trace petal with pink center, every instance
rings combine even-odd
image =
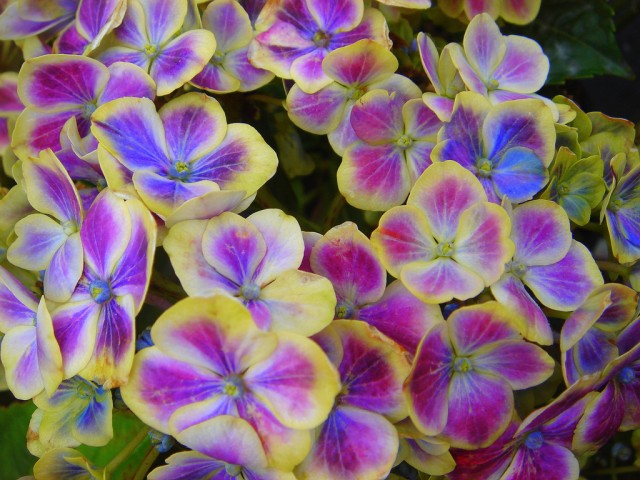
[[[374,303],[363,306],[357,314],[357,318],[366,322],[373,326],[407,350],[410,354],[414,354],[422,337],[436,324],[443,321],[442,314],[438,306],[424,303],[408,291],[400,281],[396,280],[387,287],[382,297]]]
[[[392,42],[389,36],[389,28],[386,19],[380,10],[374,8],[365,8],[362,17],[362,21],[353,28],[349,29],[345,28],[341,28],[334,32],[329,43],[331,50],[351,45],[362,39],[371,39],[386,48],[391,50]]]
[[[340,390],[340,381],[338,373],[319,346],[310,340],[295,334],[280,332],[277,334],[278,344],[275,350],[264,360],[249,367],[243,377],[246,386],[271,412],[284,426],[297,429],[309,429],[317,427],[326,419],[333,406],[335,397]]]
[[[475,272],[450,258],[444,257],[440,257],[428,262],[414,262],[403,267],[400,273],[400,278],[408,290],[424,302],[434,304],[447,302],[455,298],[465,300],[474,297],[483,291],[485,285],[484,280]]]
[[[502,61],[493,73],[493,79],[497,81],[500,89],[521,93],[530,93],[538,91],[545,83],[549,69],[549,61],[539,44],[532,39],[516,35],[505,36],[506,52]]]
[[[431,153],[435,144],[436,143],[426,142],[419,140],[412,140],[412,143],[410,147],[404,150],[404,156],[409,174],[410,184],[413,186],[422,173],[432,164],[431,157]]]
[[[0,332],[5,333],[18,326],[27,326],[32,325],[36,319],[36,313],[38,306],[33,294],[15,277],[11,273],[0,266]]]
[[[63,246],[67,238],[61,226],[49,216],[38,214],[32,214],[19,221],[15,226],[15,233],[18,237],[9,247],[7,251],[7,259],[16,266],[29,270],[37,271],[44,270],[48,267],[55,252]]]
[[[438,68],[439,53],[433,41],[429,36],[422,32],[417,34],[417,42],[423,68],[433,86],[436,93],[441,94],[443,93],[444,89],[439,77]]]
[[[541,447],[534,449],[523,446],[518,450],[510,465],[501,478],[501,480],[522,480],[532,478],[545,478],[545,480],[577,480],[580,472],[580,467],[577,459],[569,449],[563,447],[546,441]]]
[[[386,282],[386,273],[379,261],[368,238],[360,231],[355,223],[346,222],[341,225],[334,227],[318,240],[312,250],[310,260],[313,272],[328,278],[336,291],[339,301],[345,301],[355,306],[371,303],[380,299],[384,293]]]
[[[377,145],[395,142],[404,132],[403,107],[404,102],[394,94],[384,90],[378,89],[368,92],[357,101],[352,110],[350,119],[352,127],[360,139],[369,144]]]
[[[126,249],[132,230],[131,218],[124,200],[120,199],[110,190],[106,189],[97,197],[88,213],[80,231],[86,265],[103,280],[109,279],[113,271]]]
[[[152,101],[146,98],[122,98],[110,102],[98,108],[92,116],[92,132],[99,141],[101,146],[105,148],[130,170],[147,169],[157,170],[169,168],[170,162],[166,145],[164,128]]]
[[[300,266],[304,252],[304,244],[300,227],[296,219],[277,209],[265,209],[251,215],[247,218],[259,231],[266,245],[266,252],[257,270],[257,274],[254,279],[258,285],[263,285],[272,281],[285,270],[296,269]]]
[[[238,87],[238,91],[243,92],[255,90],[268,83],[274,78],[274,74],[267,70],[255,67],[249,62],[248,55],[248,45],[247,47],[227,53],[224,60],[224,67],[227,72],[240,82],[240,86]]]
[[[345,106],[341,119],[336,128],[328,133],[327,137],[332,148],[337,155],[342,156],[347,147],[358,141],[358,138],[350,124],[350,116],[353,106],[353,101],[349,100]]]
[[[423,101],[427,107],[433,111],[442,122],[449,122],[451,119],[455,101],[447,97],[437,95],[430,92],[425,92],[423,95]]]
[[[61,33],[55,41],[53,47],[53,51],[57,54],[63,54],[82,55],[90,42],[78,32],[76,26],[73,22]]]
[[[333,83],[313,94],[308,94],[301,90],[299,86],[294,85],[288,93],[286,101],[286,107],[290,118],[293,123],[306,131],[317,134],[326,134],[335,129],[342,119],[345,106],[348,100],[348,90],[342,85]]]
[[[265,141],[256,129],[246,124],[235,123],[227,126],[227,132],[221,144],[214,150],[193,162],[191,179],[195,181],[200,180],[209,180],[215,182],[224,190],[244,190],[249,195],[253,194],[270,178],[274,175],[278,162],[276,153]]]
[[[293,61],[297,58],[316,49],[315,45],[309,37],[308,32],[301,30],[295,25],[286,21],[276,20],[267,30],[258,33],[250,45],[248,55],[250,61],[254,66],[268,70],[283,78],[291,78],[290,68]],[[301,16],[295,20],[299,21]]]
[[[206,400],[213,400],[221,396],[223,381],[217,374],[198,366],[175,359],[164,354],[157,347],[153,346],[140,351],[136,354],[129,378],[129,382],[121,387],[122,397],[127,405],[143,422],[164,433],[169,434],[169,420],[173,413],[185,405],[196,408],[199,402],[203,402],[210,406],[214,417],[218,405],[212,405]]]
[[[603,284],[603,278],[592,256],[587,248],[573,239],[571,246],[566,256],[558,262],[547,266],[537,266],[529,267],[522,278],[523,282],[531,289],[538,300],[546,306],[553,309],[563,311],[569,311],[577,308],[596,287]]]
[[[529,23],[534,20],[538,13],[541,5],[541,0],[506,0],[502,5],[500,15],[506,22],[518,25],[523,25]]]
[[[465,373],[453,373],[448,394],[448,414],[447,425],[443,432],[443,437],[450,441],[451,445],[460,448],[470,449],[481,448],[489,446],[504,432],[512,418],[514,411],[514,403],[512,390],[505,380],[477,371],[472,365],[472,370]]]
[[[349,204],[361,209],[376,211],[384,211],[403,203],[409,193],[411,186],[408,169],[401,149],[394,144],[371,145],[361,142],[357,142],[346,149],[337,174],[338,188]]]
[[[202,23],[204,28],[214,33],[217,41],[217,49],[221,52],[229,52],[246,46],[251,41],[253,34],[251,22],[247,13],[241,5],[235,1],[231,0],[222,0],[209,5],[202,14]]]
[[[440,242],[453,241],[455,237],[462,212],[475,203],[486,201],[486,195],[480,183],[471,172],[452,161],[433,163],[420,177],[412,189],[406,204],[415,206],[423,211],[435,238]]]
[[[157,85],[157,94],[160,96],[169,94],[193,78],[204,67],[214,54],[216,47],[216,42],[212,32],[201,29],[185,32],[162,47],[151,66],[150,73]],[[161,0],[157,3],[166,3]]]
[[[427,262],[435,258],[436,243],[433,239],[429,225],[423,213],[415,206],[408,205],[395,207],[384,213],[380,220],[378,228],[372,232],[371,237],[372,245],[382,263],[392,276],[398,278],[403,267],[414,262]]]
[[[507,341],[516,341],[522,338],[514,325],[509,311],[504,307],[496,302],[491,302],[465,307],[455,310],[447,320],[449,327],[451,338],[456,354],[460,356],[466,356],[471,355],[478,350],[496,342]]]
[[[507,340],[505,341],[492,343],[491,346],[480,350],[471,357],[474,370],[492,374],[507,381],[515,391],[539,385],[549,378],[553,372],[555,363],[553,359],[543,350],[539,347],[528,342]],[[521,367],[526,364],[526,369]]]
[[[191,296],[207,297],[211,295],[215,289],[221,289],[233,294],[237,292],[238,286],[215,270],[212,266],[207,263],[202,251],[202,240],[207,224],[207,220],[188,220],[177,224],[171,227],[163,243],[163,247],[168,254],[173,268],[187,294]]]
[[[292,63],[290,69],[290,73],[291,77],[304,92],[311,94],[316,92],[330,84],[333,81],[324,72],[322,68],[323,61],[327,53],[324,48],[317,48],[295,59]]]
[[[115,46],[109,48],[99,55],[100,61],[106,65],[110,66],[116,63],[129,63],[139,67],[144,71],[148,73],[151,62],[151,60],[145,52],[125,46]]]
[[[307,337],[320,331],[329,324],[335,315],[336,299],[334,291],[330,281],[319,275],[291,269],[281,273],[274,281],[262,288],[260,295],[260,299],[268,309],[271,317],[269,329],[273,331],[291,331]]]
[[[485,83],[486,79],[481,78],[480,73],[473,67],[461,46],[457,44],[452,44],[449,50],[451,61],[455,66],[463,83],[470,91],[475,92],[483,96],[487,96],[487,86]]]
[[[548,167],[554,157],[556,134],[551,110],[541,101],[534,99],[524,99],[501,103],[493,107],[487,115],[482,127],[482,134],[488,158],[495,159],[501,158],[508,150],[514,147],[524,147],[531,150],[541,161],[544,166]]]
[[[302,480],[339,478],[352,479],[385,478],[392,467],[398,450],[398,434],[392,424],[380,415],[357,408],[341,405],[334,410],[320,430],[315,444],[308,457],[295,470],[296,477]]]
[[[618,357],[621,353],[619,349],[616,345],[616,335],[612,332],[605,332],[597,328],[592,328],[587,331],[577,344],[564,353],[562,360],[563,372],[565,378],[565,382],[569,385],[573,384],[583,376],[600,373],[607,365]]]
[[[11,141],[11,145],[15,153],[18,158],[27,159],[38,155],[40,151],[50,148],[54,150],[60,150],[60,134],[64,125],[71,117],[79,115],[79,110],[75,107],[70,107],[70,110],[59,111],[54,113],[49,113],[28,107],[20,115],[17,119]]]
[[[109,75],[105,66],[96,60],[86,57],[78,56],[47,55],[27,60],[19,72],[18,91],[21,99],[25,105],[53,111],[73,107],[81,107],[86,104],[95,102],[99,93],[107,82]]]
[[[266,252],[266,244],[259,230],[250,222],[238,215],[229,212],[225,212],[209,221],[202,238],[202,251],[206,260],[218,273],[231,280],[240,287],[252,283],[256,271]]]
[[[594,290],[589,296],[566,320],[562,328],[560,343],[560,347],[562,351],[567,351],[577,344],[599,321],[603,315],[613,304],[612,294],[614,285],[621,287],[621,285],[613,284],[606,284]],[[619,321],[621,312],[617,311],[615,317]],[[620,326],[614,330],[619,330]]]
[[[81,240],[79,233],[75,233],[66,238],[62,246],[53,255],[44,276],[43,283],[45,296],[49,299],[58,302],[63,302],[69,299],[79,280],[82,274],[83,266],[83,250]]]
[[[347,31],[353,29],[361,22],[364,11],[363,3],[351,0],[338,0],[330,3],[322,2],[306,1],[310,13],[320,30],[329,32],[336,31]]]
[[[59,344],[64,368],[64,378],[69,378],[78,373],[90,362],[93,353],[98,331],[98,323],[102,307],[92,299],[74,302],[72,301],[62,305],[52,312],[52,319],[55,336]]]
[[[443,124],[437,116],[434,111],[427,106],[422,99],[413,99],[404,104],[402,110],[402,115],[405,126],[405,133],[415,140],[419,139],[424,141],[428,141],[434,144],[436,143],[437,134]]]
[[[337,82],[348,87],[356,87],[384,80],[391,76],[398,68],[398,61],[394,55],[378,43],[368,39],[362,39],[350,45],[328,53],[323,63],[323,68],[327,75]]]
[[[569,219],[566,213],[557,203],[546,200],[538,199],[519,206],[513,210],[511,216],[512,230],[511,237],[516,247],[514,258],[526,265],[549,265],[560,261],[567,253],[571,245],[571,235]]]
[[[447,406],[451,376],[451,366],[454,359],[454,354],[448,336],[446,323],[440,323],[432,328],[425,336],[418,348],[410,374],[405,383],[405,390],[410,416],[416,426],[426,435],[438,435],[443,431],[448,422],[448,413]]]
[[[498,301],[513,311],[519,317],[517,321],[522,327],[524,337],[528,340],[543,345],[551,345],[553,342],[553,335],[547,318],[538,305],[526,290],[521,280],[511,274],[506,274],[491,286],[491,292]]]
[[[608,383],[604,390],[588,403],[581,419],[576,428],[573,443],[577,452],[582,453],[594,453],[601,448],[613,437],[620,427],[626,410],[630,406],[625,404],[624,398],[617,382],[613,381]]]
[[[342,358],[338,367],[342,383],[342,389],[340,393],[338,403],[355,407],[383,415],[393,423],[407,417],[408,412],[403,392],[403,383],[409,374],[411,366],[408,356],[401,347],[364,322],[351,320],[336,320],[329,327],[339,335],[342,346]]]
[[[509,239],[510,227],[510,220],[506,211],[501,207],[495,204],[487,202],[479,202],[464,211],[460,217],[458,230],[454,242],[454,251],[452,258],[457,262],[478,274],[484,280],[486,287],[497,281],[504,271],[504,264],[513,257],[514,247],[513,242]]]
[[[101,93],[98,101],[100,105],[104,104],[112,100],[124,97],[144,97],[152,99],[155,97],[155,84],[150,76],[143,69],[136,65],[130,63],[120,62],[114,62],[109,67],[109,71],[110,77],[105,87]]]
[[[481,79],[485,82],[490,80],[494,71],[503,60],[507,47],[498,27],[490,15],[484,14],[473,17],[465,33],[463,41],[463,45],[466,56],[473,69],[479,74]]]
[[[236,91],[239,89],[241,84],[239,79],[226,70],[222,65],[217,65],[210,62],[206,64],[200,72],[190,80],[191,84],[199,88],[215,93],[228,93]]]
[[[170,352],[173,358],[204,368],[222,377],[243,372],[251,366],[263,361],[272,354],[277,345],[277,338],[272,334],[262,332],[257,329],[247,309],[234,299],[220,295],[204,298],[191,297],[183,300],[164,312],[154,325],[151,334],[155,345],[163,351]]]

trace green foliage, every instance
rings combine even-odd
[[[32,414],[35,410],[35,405],[30,401],[27,402],[15,403],[5,408],[0,408],[0,480],[14,480],[26,475],[31,475],[33,466],[38,459],[29,453],[26,447],[26,438],[29,422]]]
[[[613,10],[604,0],[557,0],[543,2],[540,13],[535,22],[523,29],[519,29],[517,33],[533,38],[541,45],[551,64],[547,83],[552,84],[563,83],[566,79],[585,78],[605,74],[629,78],[633,76],[631,69],[623,59],[614,35]]]

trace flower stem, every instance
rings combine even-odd
[[[624,276],[628,275],[628,268],[615,262],[607,261],[596,260],[596,263],[601,270],[609,272],[618,274]]]
[[[132,480],[143,480],[158,456],[159,452],[155,446],[151,445],[150,449],[146,453],[144,458],[137,470]]]
[[[105,478],[110,478],[110,476],[136,449],[148,436],[149,430],[148,428],[143,428],[109,463],[105,468]]]

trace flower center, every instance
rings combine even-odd
[[[321,30],[318,30],[314,35],[312,40],[317,47],[322,48],[326,48],[328,45],[331,38],[330,34]]]
[[[223,394],[236,398],[241,397],[245,392],[245,387],[242,380],[240,376],[234,374],[228,376],[224,378]]]
[[[89,119],[94,112],[97,108],[97,106],[95,102],[88,102],[83,105],[83,109],[82,114],[85,119]]]
[[[95,302],[101,304],[106,302],[112,298],[112,291],[108,282],[103,280],[95,280],[90,284],[89,289],[90,293]]]
[[[365,86],[354,86],[349,89],[348,94],[348,98],[354,101],[356,101],[362,97],[367,91],[367,90]]]
[[[236,477],[241,474],[242,470],[242,467],[238,465],[230,464],[226,464],[225,467],[226,474],[233,477]]]
[[[623,205],[623,201],[619,198],[615,197],[617,198],[612,198],[612,199],[609,204],[608,209],[612,212],[617,212]]]
[[[466,373],[471,370],[472,370],[472,366],[471,363],[468,358],[464,357],[457,357],[454,362],[454,370],[459,373]]]
[[[515,276],[519,278],[523,277],[527,271],[527,266],[514,260],[507,263],[504,270],[508,273],[512,273]]]
[[[400,148],[405,149],[410,147],[413,143],[413,139],[408,135],[404,134],[396,141],[396,143]]]
[[[149,58],[154,58],[158,55],[158,51],[157,46],[149,44],[146,44],[144,48],[144,52],[147,56]]]
[[[562,184],[558,185],[557,189],[560,194],[564,195],[568,194],[570,190],[569,188],[570,187],[565,184]]]
[[[353,306],[346,303],[341,302],[336,306],[335,313],[335,317],[339,319],[352,319],[354,316],[355,310]]]
[[[183,161],[178,161],[171,165],[169,172],[169,176],[174,179],[181,181],[185,181],[189,178],[191,174],[191,170],[189,164]]]
[[[248,301],[251,301],[259,298],[261,292],[261,288],[257,285],[253,283],[243,285],[240,289],[240,293],[242,297]]]
[[[61,224],[63,231],[66,236],[69,236],[73,234],[78,232],[78,227],[75,221],[71,220],[70,220]]]
[[[494,90],[498,89],[499,85],[499,82],[495,79],[491,79],[487,84],[487,89],[490,90]]]
[[[487,177],[491,176],[492,168],[492,164],[489,160],[485,158],[481,158],[478,162],[477,165],[478,175],[482,176],[483,177]]]
[[[211,60],[211,63],[216,66],[221,66],[223,63],[226,56],[226,53],[216,51],[213,56]]]
[[[453,255],[454,251],[454,246],[452,242],[442,242],[437,245],[436,252],[439,257],[450,257]]]
[[[631,367],[624,367],[620,372],[617,377],[620,382],[625,385],[631,383],[636,377],[636,375],[634,371]]]
[[[530,449],[536,450],[540,448],[544,442],[544,438],[542,433],[538,431],[529,434],[525,441],[525,445]]]

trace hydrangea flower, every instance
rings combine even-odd
[[[71,116],[76,118],[78,130],[81,137],[86,137],[89,133],[91,115],[98,106],[120,97],[142,97],[155,98],[155,85],[149,76],[139,68],[133,65],[118,63],[108,68],[98,61],[90,58],[72,55],[47,55],[28,60],[23,64],[18,77],[18,94],[26,107],[17,120],[12,141],[12,147],[19,158],[27,161],[29,156],[37,156],[42,149],[50,148],[54,151],[60,150],[60,136],[62,128]]]
[[[210,428],[228,425],[228,416],[236,417],[256,432],[270,466],[287,472],[304,459],[312,445],[309,430],[321,424],[327,417],[340,387],[339,375],[320,348],[307,338],[291,333],[261,331],[254,323],[248,310],[238,302],[224,295],[205,298],[186,298],[164,312],[152,327],[151,334],[155,345],[137,352],[130,380],[121,390],[124,401],[139,418],[157,430],[177,436],[186,429],[211,419]],[[217,436],[209,442],[209,448],[233,454],[233,445],[226,442],[225,437]]]
[[[235,297],[247,306],[259,328],[266,330],[295,332],[307,336],[319,332],[333,319],[336,300],[331,284],[327,279],[315,274],[299,271],[304,249],[301,229],[294,218],[274,209],[266,209],[253,214],[246,219],[228,211],[207,221],[203,220],[181,222],[171,228],[163,244],[170,258],[173,267],[185,291],[192,296],[209,296],[215,293],[223,293]]]
[[[502,197],[508,197],[512,203],[520,203],[530,199],[546,185],[548,178],[547,168],[552,161],[555,151],[555,129],[550,110],[539,100],[516,100],[493,106],[482,96],[473,92],[463,92],[456,96],[454,107],[450,122],[446,123],[438,135],[438,143],[432,153],[432,161],[454,160],[475,174],[481,182],[490,201],[500,204]]]
[[[53,394],[63,378],[62,359],[59,347],[54,335],[51,317],[43,297],[38,302],[35,297],[29,290],[4,268],[0,267],[0,332],[3,336],[0,348],[0,358],[3,366],[7,386],[16,398],[24,400],[32,398],[45,389],[49,394]]]
[[[467,20],[473,19],[478,15],[485,13],[489,15],[494,19],[500,16],[507,22],[519,25],[527,24],[533,21],[538,14],[542,0],[441,0],[438,4],[439,8],[447,15],[454,18],[460,18],[464,15]]]
[[[5,155],[5,151],[10,144],[11,139],[9,129],[9,122],[14,120],[23,109],[24,107],[17,93],[18,81],[18,75],[14,72],[4,72],[0,74],[0,158]],[[10,174],[10,172],[5,173]]]
[[[128,62],[139,66],[151,76],[157,85],[157,94],[161,96],[169,94],[190,80],[200,72],[216,51],[216,39],[210,31],[203,29],[195,29],[181,33],[181,28],[187,15],[188,2],[183,0],[129,0],[126,13],[121,25],[113,32],[115,43],[100,54],[99,59],[108,66],[116,62]]]
[[[204,478],[244,478],[266,480],[295,480],[293,473],[270,468],[259,437],[250,425],[242,419],[226,415],[223,415],[186,428],[177,434],[177,441],[194,450],[175,454],[167,459],[167,465],[157,468],[148,475],[149,480],[191,480],[197,477]]]
[[[299,479],[334,478],[385,478],[393,465],[399,446],[398,434],[392,423],[407,417],[407,408],[402,391],[402,384],[409,372],[410,362],[402,349],[364,322],[349,320],[337,320],[314,338],[320,344],[340,373],[342,388],[326,421],[314,434],[315,442],[308,456],[294,471]]]
[[[73,447],[83,444],[93,446],[103,446],[113,437],[112,416],[113,404],[110,390],[78,376],[63,381],[51,397],[44,392],[34,398],[34,402],[38,408],[33,414],[29,428],[27,445],[31,453],[37,456],[41,456],[47,451],[53,448],[64,447]]]
[[[498,205],[488,202],[481,184],[469,171],[452,161],[436,163],[427,168],[414,186],[405,205],[392,208],[381,217],[379,227],[371,234],[371,241],[382,263],[390,274],[397,278],[417,297],[428,303],[443,303],[455,298],[462,300],[476,296],[486,287],[498,280],[504,271],[504,264],[513,254],[514,246],[509,237],[511,226],[507,213]]]
[[[395,93],[398,100],[406,101],[413,98],[419,98],[421,93],[419,87],[406,77],[394,73],[398,67],[398,61],[394,55],[382,46],[370,40],[361,40],[351,45],[343,47],[327,54],[322,64],[324,72],[333,82],[313,94],[305,93],[297,84],[292,87],[287,95],[286,106],[291,121],[300,128],[315,134],[327,134],[332,147],[338,155],[342,155],[345,149],[359,139],[350,124],[351,111],[355,102],[370,90],[381,89]]]
[[[416,428],[410,418],[395,424],[400,438],[400,445],[396,462],[397,465],[404,461],[419,471],[424,472],[430,475],[444,475],[451,472],[455,467],[455,463],[449,450],[450,444],[438,437],[426,436]]]
[[[273,150],[253,127],[241,123],[227,125],[225,114],[217,100],[200,93],[189,93],[169,101],[157,113],[154,103],[147,99],[121,98],[101,107],[93,115],[92,131],[103,149],[131,172],[133,185],[137,193],[151,211],[166,219],[191,213],[187,218],[210,218],[212,209],[219,213],[216,198],[224,202],[227,196],[219,190],[243,190],[240,200],[249,197],[275,173],[278,158]],[[201,202],[194,208],[194,200],[199,198]]]
[[[519,390],[539,385],[553,373],[554,360],[539,347],[524,341],[509,312],[495,301],[482,304],[460,308],[452,313],[446,322],[435,326],[426,334],[419,347],[406,386],[406,393],[411,417],[417,427],[427,435],[441,435],[455,447],[473,449],[490,446],[507,428],[514,412],[513,390]],[[523,363],[528,368],[522,369]]]
[[[488,14],[479,14],[472,19],[465,33],[462,46],[453,44],[450,54],[464,83],[471,91],[479,93],[488,98],[494,104],[515,99],[532,98],[545,99],[533,94],[544,85],[549,69],[549,61],[539,44],[532,39],[516,35],[503,36],[495,22]],[[558,111],[552,101],[546,100],[547,105],[553,110],[554,116],[558,118]]]
[[[525,285],[542,304],[550,308],[561,311],[570,311],[578,307],[597,286],[602,285],[603,278],[592,256],[584,245],[572,239],[568,217],[562,208],[556,203],[546,200],[534,200],[513,208],[511,215],[511,238],[515,245],[515,252],[512,259],[506,265],[504,274],[499,281],[491,286],[491,290],[496,299],[510,308],[526,322],[525,338],[549,346],[553,341],[551,328],[545,315],[526,289]]]
[[[77,480],[104,480],[104,471],[91,464],[79,451],[69,448],[56,448],[46,452],[35,464],[33,468],[34,478],[41,480],[59,480],[63,478]]]
[[[217,93],[227,93],[237,91],[247,91],[254,90],[269,82],[275,75],[270,71],[254,67],[249,61],[247,56],[250,43],[254,36],[249,15],[236,0],[213,0],[202,14],[202,24],[203,28],[212,32],[216,39],[217,46],[212,58],[204,67],[190,82],[198,88]]]
[[[60,303],[68,300],[82,274],[83,254],[79,231],[83,220],[83,213],[78,192],[66,171],[52,151],[48,149],[41,152],[39,158],[32,157],[21,165],[25,188],[30,204],[39,212],[24,217],[14,227],[17,238],[8,248],[7,259],[16,266],[29,270],[38,271],[44,270],[43,286],[46,298]]]
[[[249,59],[254,66],[272,71],[279,77],[293,79],[304,93],[314,93],[331,83],[331,79],[323,70],[323,60],[328,53],[338,48],[347,46],[363,39],[370,39],[389,49],[391,45],[387,23],[381,12],[372,8],[365,8],[362,0],[279,0],[268,2],[263,9],[255,25],[258,32],[249,49]]]
[[[386,288],[386,272],[378,259],[368,238],[358,230],[358,226],[350,221],[333,228],[317,240],[307,255],[309,263],[310,270],[330,280],[336,292],[337,302],[335,313],[336,319],[362,320],[373,326],[411,353],[415,353],[419,341],[432,326],[443,320],[439,307],[422,302],[409,292],[400,281],[395,281]]]
[[[395,94],[382,90],[372,90],[364,95],[354,106],[351,113],[351,126],[359,139],[344,151],[343,158],[337,173],[338,188],[350,205],[367,210],[385,211],[404,202],[417,179],[431,163],[430,154],[436,143],[437,134],[442,124],[434,112],[427,107],[421,99],[416,99],[405,102]]]
[[[156,244],[156,224],[148,210],[137,199],[123,200],[107,189],[99,195],[88,212],[80,231],[80,236],[84,253],[84,264],[82,276],[68,301],[56,307],[52,312],[54,330],[62,352],[65,378],[81,373],[84,377],[111,389],[126,382],[133,359],[135,338],[134,327],[134,317],[141,309],[149,282]]]

